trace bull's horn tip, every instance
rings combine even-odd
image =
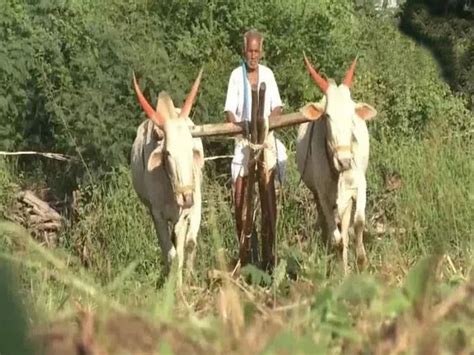
[[[200,81],[203,73],[204,68],[202,66],[200,69],[197,77],[197,78],[195,79]]]

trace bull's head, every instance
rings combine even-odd
[[[321,119],[325,119],[327,131],[327,140],[328,154],[335,169],[339,172],[347,170],[351,168],[353,160],[354,126],[358,123],[357,120],[368,121],[375,117],[377,113],[373,107],[365,103],[357,103],[352,100],[350,89],[356,63],[356,59],[354,60],[346,74],[342,83],[338,85],[332,80],[326,80],[317,73],[305,55],[304,59],[306,67],[312,78],[325,95],[321,102],[317,103],[310,103],[304,106],[301,111],[308,118],[314,120]]]
[[[181,109],[175,108],[172,100],[166,92],[161,92],[159,95],[156,110],[150,105],[143,95],[134,76],[134,88],[141,106],[147,115],[164,133],[164,146],[160,146],[153,151],[150,155],[147,164],[148,171],[150,171],[164,164],[172,185],[175,195],[177,204],[183,208],[189,208],[194,204],[193,197],[196,182],[195,180],[196,174],[199,174],[204,162],[202,144],[199,139],[193,139],[190,130],[192,123],[189,117],[190,112],[199,87],[202,71],[201,70],[192,87]]]

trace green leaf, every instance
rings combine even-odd
[[[255,266],[251,264],[247,265],[241,269],[241,274],[253,285],[257,285],[268,286],[270,285],[272,280],[270,275],[267,273],[259,269]]]
[[[284,259],[280,261],[280,262],[274,270],[273,273],[273,280],[272,289],[277,290],[286,277],[286,271],[287,263],[285,259]]]
[[[345,300],[353,304],[364,303],[368,305],[373,298],[377,295],[377,285],[373,279],[365,275],[352,275],[345,279],[343,284],[339,288],[337,292],[339,299]]]
[[[411,307],[411,303],[410,301],[401,289],[396,289],[391,296],[388,301],[381,306],[383,314],[384,314],[390,317],[395,317],[401,314]]]
[[[436,265],[435,260],[436,260],[433,256],[429,256],[420,260],[408,273],[404,287],[408,297],[411,302],[416,302],[425,296],[428,289],[430,279],[433,274],[435,270]]]
[[[261,353],[266,355],[284,353],[288,352],[292,354],[326,354],[328,349],[327,349],[316,343],[312,340],[310,336],[298,336],[288,331],[284,331],[270,341],[266,349]]]

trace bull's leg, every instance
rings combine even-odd
[[[187,257],[186,267],[188,275],[192,275],[194,272],[194,261],[196,252],[197,242],[197,238],[200,226],[201,220],[201,205],[196,202],[190,213],[189,220],[189,227],[186,234],[186,246],[185,246]],[[194,199],[197,201],[198,199]]]
[[[182,272],[184,261],[184,247],[186,236],[187,228],[187,224],[188,217],[182,214],[179,219],[174,228],[175,233],[176,237],[176,252],[178,265],[177,266],[177,285],[179,289],[182,285]]]
[[[351,218],[352,208],[352,198],[346,208],[342,213],[341,220],[341,232],[343,248],[342,253],[342,257],[344,272],[346,275],[349,273],[348,260],[348,255],[349,233],[349,227]]]
[[[170,233],[167,221],[163,218],[158,210],[152,208],[151,211],[155,228],[164,260],[165,264],[165,273],[168,274],[170,270],[171,263],[176,255],[176,250],[171,240]]]
[[[365,225],[365,218],[366,196],[366,183],[365,179],[361,179],[360,185],[358,188],[356,204],[356,208],[354,218],[354,229],[356,237],[356,249],[357,263],[360,271],[361,270],[365,269],[368,263],[365,249],[363,241],[363,233]]]
[[[337,219],[336,214],[337,212],[332,203],[329,202],[332,201],[322,194],[321,195],[319,200],[321,208],[325,217],[327,230],[333,246],[337,246],[340,245],[342,239],[341,234],[337,226]]]

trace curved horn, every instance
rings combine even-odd
[[[328,82],[318,74],[309,61],[306,56],[304,52],[303,51],[304,56],[304,60],[306,67],[312,78],[322,91],[325,94],[329,86]]]
[[[203,71],[202,67],[183,105],[180,112],[179,117],[183,118],[187,118],[189,115],[200,84],[201,78]]]
[[[350,88],[355,68],[357,60],[357,56],[353,61],[351,65],[344,78],[343,83],[345,85]]]
[[[148,102],[141,91],[138,84],[136,80],[135,74],[133,72],[133,82],[135,91],[139,102],[142,108],[149,118],[157,124],[157,125],[162,126],[164,122],[164,120],[162,116],[156,111],[152,108],[152,107]]]

